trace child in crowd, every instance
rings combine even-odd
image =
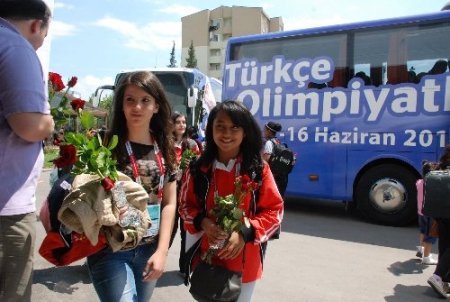
[[[283,214],[283,200],[278,190],[268,164],[261,158],[262,140],[261,131],[253,116],[240,102],[230,101],[223,101],[213,108],[209,115],[207,124],[205,149],[197,161],[192,164],[184,175],[181,188],[179,213],[184,222],[185,229],[191,234],[201,234],[199,253],[195,255],[193,260],[194,270],[200,255],[205,255],[210,247],[225,241],[224,246],[211,258],[212,264],[226,267],[229,270],[242,272],[242,287],[238,302],[250,301],[257,281],[262,276],[263,260],[261,252],[261,244],[266,241],[277,229],[281,222]],[[234,231],[229,234],[219,227],[216,223],[216,216],[212,210],[215,206],[215,198],[235,194],[236,186],[235,182],[239,177],[251,179],[253,183],[257,183],[257,194],[247,193],[243,199],[241,206],[246,218],[239,232]],[[198,186],[203,186],[204,190],[200,190]]]
[[[152,226],[139,244],[134,249],[114,252],[109,247],[88,257],[87,262],[91,279],[100,301],[116,302],[121,301],[150,301],[157,280],[163,273],[166,265],[172,228],[175,220],[176,202],[176,161],[172,131],[171,108],[161,83],[153,73],[145,71],[140,71],[127,74],[117,88],[114,95],[112,119],[110,130],[106,135],[106,141],[110,141],[113,135],[118,135],[118,145],[112,151],[114,157],[117,161],[119,170],[143,186],[150,198],[147,205],[152,222]]]

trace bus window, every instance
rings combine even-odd
[[[423,76],[433,74],[433,66],[440,61],[447,61],[450,56],[450,43],[442,43],[450,38],[450,30],[448,24],[443,24],[439,26],[420,26],[412,27],[407,37],[408,51],[407,66],[410,73],[411,80],[420,81]],[[444,68],[441,72],[446,72]]]

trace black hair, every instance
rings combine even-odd
[[[195,126],[189,126],[186,131],[189,138],[190,137],[192,139],[198,139],[198,128]]]
[[[269,122],[264,126],[269,130],[274,134],[275,134],[280,131],[282,130],[282,128],[281,124],[274,122],[271,121]]]
[[[422,177],[425,177],[428,172],[435,170],[439,168],[439,163],[429,161],[425,160],[423,161],[422,162]]]
[[[44,21],[44,25],[47,26],[50,18],[51,18],[51,12],[49,8],[44,1],[40,0],[0,0],[0,17],[7,19],[16,20],[25,20],[36,19]]]
[[[263,163],[262,162],[261,152],[262,146],[262,137],[260,127],[251,113],[241,102],[231,100],[227,100],[217,104],[209,113],[205,135],[206,145],[204,151],[198,160],[198,165],[211,165],[216,158],[218,153],[218,148],[213,138],[213,123],[219,112],[225,112],[236,126],[241,127],[246,131],[240,147],[240,153],[242,157],[242,172],[249,173],[252,171],[261,171]]]
[[[430,70],[429,73],[431,75],[440,74],[444,73],[447,69],[448,62],[445,60],[438,60],[433,66]]]
[[[107,143],[113,135],[118,135],[118,145],[113,151],[118,162],[119,166],[123,165],[127,156],[125,144],[128,138],[128,132],[125,114],[123,111],[123,102],[125,90],[129,85],[133,85],[142,89],[151,95],[159,106],[157,114],[154,114],[150,122],[150,129],[162,153],[169,172],[175,171],[176,167],[176,161],[175,157],[173,136],[172,132],[173,126],[171,119],[172,111],[162,85],[158,78],[152,72],[146,71],[138,71],[127,74],[121,81],[115,91],[114,96],[110,130],[107,134],[106,139]]]
[[[444,149],[444,151],[440,158],[439,163],[440,170],[441,169],[448,169],[450,166],[450,144],[447,144]]]

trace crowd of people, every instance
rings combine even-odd
[[[212,246],[219,246],[216,252],[210,255],[210,263],[241,274],[242,283],[237,302],[251,301],[257,282],[261,277],[267,241],[279,232],[283,216],[283,200],[288,182],[287,175],[273,174],[269,165],[275,146],[281,142],[276,136],[283,126],[275,122],[268,122],[261,130],[254,117],[242,103],[231,100],[220,102],[209,113],[204,140],[199,140],[195,126],[188,127],[185,114],[172,111],[163,87],[157,77],[150,71],[131,72],[120,82],[114,94],[111,124],[108,130],[99,129],[105,144],[117,135],[119,144],[112,151],[118,170],[138,183],[147,192],[150,220],[159,222],[137,245],[127,249],[114,252],[110,245],[87,257],[87,265],[94,288],[101,301],[150,301],[157,280],[164,273],[169,249],[179,229],[181,240],[179,255],[179,270],[184,279],[189,279],[189,275],[211,250]],[[0,106],[0,136],[2,143],[0,147],[0,177],[3,182],[0,195],[0,301],[31,301],[31,292],[35,238],[35,192],[43,161],[42,141],[53,134],[52,143],[58,146],[64,143],[64,128],[54,132],[54,123],[46,97],[42,71],[36,52],[46,37],[51,17],[50,10],[42,0],[17,1],[1,0],[0,5]],[[425,265],[436,265],[436,270],[427,281],[442,297],[450,298],[450,219],[426,216],[419,211],[420,234],[417,255]],[[216,203],[219,198],[236,194],[237,190],[242,198],[239,206],[243,214],[243,222],[239,229],[226,230],[218,225]],[[450,146],[436,166],[424,165],[423,178],[433,169],[448,169],[450,164]],[[187,236],[198,236],[198,247],[193,254],[188,254],[192,247],[187,245]],[[254,186],[250,195],[237,185],[244,178]],[[431,251],[437,235],[439,248],[438,260],[434,258]],[[98,130],[89,129],[93,136]],[[125,208],[119,215],[127,214]],[[61,186],[61,180],[54,185]],[[433,233],[434,226],[438,235]]]
[[[95,291],[101,301],[150,301],[157,280],[164,272],[168,252],[178,225],[182,240],[180,255],[180,273],[185,275],[187,267],[195,269],[196,262],[211,244],[226,240],[225,246],[212,258],[213,263],[242,272],[242,287],[238,301],[250,301],[257,281],[262,275],[261,245],[279,228],[283,215],[283,201],[268,165],[262,157],[263,142],[261,132],[255,119],[243,105],[234,101],[222,102],[210,112],[204,143],[199,141],[194,128],[187,128],[186,115],[172,111],[162,85],[152,72],[134,72],[126,76],[117,87],[114,95],[111,124],[108,130],[103,133],[105,144],[117,135],[119,144],[112,151],[119,171],[137,182],[148,193],[148,207],[157,208],[157,217],[149,216],[153,222],[158,221],[157,229],[147,233],[137,245],[128,249],[113,251],[109,245],[87,257],[86,263]],[[54,123],[46,96],[41,66],[35,51],[41,46],[48,31],[51,15],[49,8],[42,0],[17,1],[1,0],[0,5],[0,54],[2,71],[0,85],[0,120],[2,141],[9,143],[1,145],[0,173],[4,182],[1,190],[0,209],[0,301],[31,301],[36,215],[35,193],[43,162],[42,141],[49,137],[54,145],[64,145],[64,128],[54,131]],[[228,233],[216,225],[216,218],[211,211],[216,195],[224,196],[235,191],[235,178],[247,176],[257,181],[257,200],[251,193],[245,196],[240,206],[246,217],[242,229]],[[186,232],[200,235],[201,247],[193,262],[186,260],[184,244]],[[207,196],[196,196],[197,178],[189,178],[190,172],[195,165],[195,170],[203,172],[208,184]],[[184,156],[186,149],[192,151],[193,157]],[[130,209],[120,209],[121,218]],[[54,186],[61,186],[66,181],[57,181]],[[63,195],[48,197],[63,199],[68,190]],[[15,173],[16,178],[8,177],[5,173]],[[4,98],[4,91],[11,91],[8,98]],[[244,253],[252,256],[244,261]],[[54,220],[56,213],[49,213]],[[60,179],[69,175],[65,172]],[[53,227],[48,224],[46,230]]]

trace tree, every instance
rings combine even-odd
[[[191,43],[190,46],[188,50],[188,56],[186,59],[187,63],[186,67],[189,68],[196,68],[197,66],[197,60],[195,54],[195,50],[193,45],[193,41],[191,39]]]
[[[102,98],[99,103],[98,106],[98,107],[107,111],[111,111],[113,103],[113,94],[109,94],[108,96]]]
[[[176,62],[177,64],[177,62],[175,58],[175,41],[173,41],[173,45],[172,50],[170,54],[170,64],[166,66],[172,68],[177,67]]]

